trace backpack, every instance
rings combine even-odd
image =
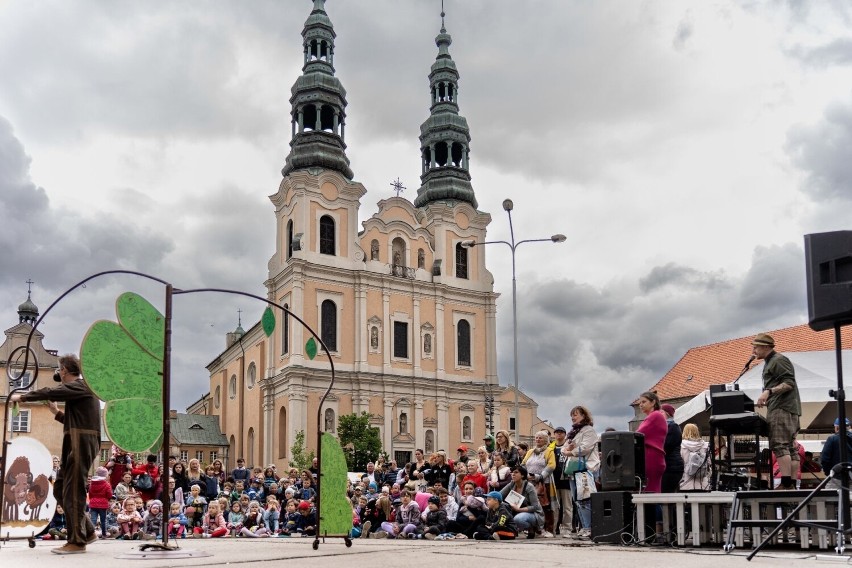
[[[684,473],[691,478],[702,477],[704,472],[708,453],[707,448],[703,448],[695,452],[691,452],[685,464]]]
[[[136,488],[142,491],[147,491],[153,489],[154,484],[151,476],[147,473],[139,474],[134,482]]]

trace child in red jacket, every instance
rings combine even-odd
[[[106,538],[107,534],[107,526],[106,519],[113,493],[112,488],[108,479],[109,471],[104,467],[99,467],[91,479],[88,492],[90,513],[92,523],[96,528],[100,520],[101,538]]]

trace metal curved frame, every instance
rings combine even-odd
[[[10,355],[10,363],[16,351],[24,350],[21,374],[16,377],[10,374],[11,367],[7,367],[7,376],[11,381],[20,378],[27,369],[32,354],[34,369],[33,377],[29,384],[9,391],[4,407],[4,424],[2,436],[2,459],[0,465],[0,510],[3,511],[7,448],[10,443],[7,438],[7,430],[11,395],[30,388],[37,382],[39,367],[37,357],[31,346],[32,338],[38,326],[52,309],[62,300],[77,288],[84,287],[87,282],[106,275],[125,274],[143,277],[163,284],[166,290],[165,299],[165,312],[163,370],[163,446],[167,446],[170,435],[170,422],[169,418],[170,396],[171,335],[172,301],[173,295],[178,295],[208,292],[238,295],[258,300],[282,310],[286,315],[295,319],[309,332],[322,348],[328,359],[331,372],[331,380],[321,399],[317,413],[317,466],[320,473],[317,482],[316,508],[317,512],[317,535],[320,535],[321,511],[321,502],[319,488],[321,482],[322,416],[322,406],[330,393],[335,381],[335,371],[333,359],[326,345],[315,331],[303,320],[285,307],[267,298],[242,291],[218,288],[176,289],[169,282],[144,273],[128,270],[110,270],[94,274],[77,283],[62,294],[44,311],[33,326],[28,336],[26,345],[17,347]],[[164,531],[162,543],[152,543],[145,546],[168,550],[168,534]],[[168,510],[169,504],[168,492],[164,496],[164,510]],[[169,473],[165,468],[166,487],[168,483]],[[2,513],[0,513],[0,529],[2,529]],[[318,544],[317,539],[314,543],[314,550]],[[348,534],[345,538],[349,547]],[[30,537],[32,547],[34,543]]]

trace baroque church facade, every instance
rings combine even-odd
[[[466,119],[459,113],[459,73],[449,51],[451,38],[442,25],[436,40],[438,54],[429,74],[429,116],[420,128],[422,182],[414,203],[398,196],[378,201],[378,211],[358,228],[358,211],[367,190],[355,179],[345,152],[346,92],[334,71],[335,32],[321,0],[316,0],[303,30],[304,67],[292,88],[291,107],[292,138],[278,191],[269,197],[275,209],[276,244],[265,285],[269,299],[285,307],[311,326],[329,349],[335,368],[335,385],[321,410],[318,404],[331,379],[330,365],[322,349],[313,360],[305,350],[310,333],[278,308],[274,332],[268,338],[261,323],[228,334],[226,349],[209,364],[210,391],[188,408],[188,412],[219,415],[221,430],[229,439],[228,464],[243,456],[249,464],[285,463],[299,431],[304,431],[307,448],[316,449],[317,428],[336,433],[339,416],[366,411],[380,434],[384,451],[402,464],[410,460],[416,448],[429,452],[444,449],[452,456],[461,443],[474,450],[487,434],[503,428],[520,434],[515,439],[528,440],[536,423],[537,403],[520,393],[519,425],[514,420],[515,391],[498,384],[496,357],[496,297],[482,247],[464,248],[463,241],[484,242],[491,215],[478,210],[469,172],[470,133]]]

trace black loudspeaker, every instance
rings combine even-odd
[[[728,392],[720,392],[711,394],[711,414],[715,416],[744,413],[745,412],[754,412],[754,401],[742,391],[732,391]]]
[[[639,490],[645,478],[645,467],[644,434],[633,432],[604,432],[601,436],[601,482],[603,491],[624,491]]]
[[[592,516],[591,537],[593,542],[619,544],[623,543],[622,537],[623,533],[632,534],[632,495],[628,492],[618,491],[602,492],[593,493],[591,499]]]
[[[807,292],[809,325],[815,332],[833,328],[837,324],[841,325],[852,323],[852,231],[837,231],[804,235],[807,278]]]

